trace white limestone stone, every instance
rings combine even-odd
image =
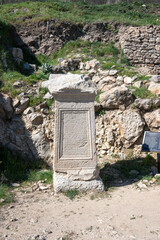
[[[104,191],[104,186],[102,181],[101,178],[98,178],[94,180],[88,181],[83,181],[73,180],[69,178],[68,177],[66,174],[62,173],[54,172],[54,178],[53,176],[54,185],[54,189],[55,193],[60,192],[66,192],[67,190],[76,189],[80,191],[88,191],[92,190],[99,191]]]

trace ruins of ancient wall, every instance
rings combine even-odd
[[[122,27],[119,32],[119,41],[125,55],[130,62],[131,63],[136,65],[147,66],[151,69],[151,73],[154,74],[159,74],[160,72],[160,26],[142,26],[140,27]]]

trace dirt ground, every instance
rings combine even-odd
[[[160,239],[160,185],[155,185],[142,190],[138,189],[135,184],[132,184],[127,186],[119,187],[102,194],[89,193],[76,196],[75,199],[71,200],[63,194],[54,195],[52,190],[30,192],[29,190],[23,191],[19,189],[16,189],[16,202],[8,205],[1,206],[0,211],[0,239],[15,240],[28,240],[32,239],[51,240],[92,240],[106,240],[115,239],[122,240],[153,240]]]

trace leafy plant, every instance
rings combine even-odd
[[[45,74],[47,74],[51,72],[52,68],[52,67],[49,63],[45,63],[43,64],[42,65],[42,72]]]

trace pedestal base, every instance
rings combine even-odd
[[[54,172],[54,176],[53,181],[54,189],[55,193],[60,192],[66,192],[67,190],[76,189],[82,191],[88,191],[92,190],[95,191],[104,191],[104,185],[100,177],[96,179],[87,181],[69,179],[67,174],[63,173]]]

